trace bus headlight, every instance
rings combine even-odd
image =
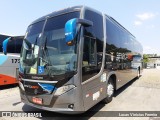
[[[74,86],[76,85],[65,85],[67,86],[63,86],[57,89],[55,93],[56,96],[58,96],[65,93],[66,92],[76,87]]]

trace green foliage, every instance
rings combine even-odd
[[[149,62],[149,56],[146,54],[144,54],[143,57],[143,62],[145,63]]]

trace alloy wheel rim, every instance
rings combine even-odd
[[[110,97],[113,95],[114,89],[113,85],[110,83],[109,83],[107,87],[107,95]]]

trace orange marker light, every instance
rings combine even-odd
[[[70,42],[67,42],[68,47],[69,46],[73,45],[72,44],[71,40]]]

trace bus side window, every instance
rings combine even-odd
[[[15,45],[15,40],[11,40],[11,42],[10,40],[8,44],[7,51],[9,53],[15,53],[16,48]]]
[[[83,59],[82,76],[82,82],[83,82],[98,74],[99,73],[102,66],[103,44],[103,37],[104,39],[103,32],[103,19],[102,14],[91,10],[87,10],[86,9],[84,18],[93,22],[93,26],[87,27],[84,28],[84,42]]]
[[[84,81],[85,81],[90,78],[94,76],[96,73],[97,75],[97,61],[96,46],[96,40],[94,39],[89,37],[85,37],[84,41],[83,54],[82,68],[83,80]]]
[[[83,66],[95,66],[96,64],[95,48],[95,40],[88,37],[85,37],[84,45],[83,54]]]
[[[0,38],[0,52],[3,52],[2,45],[2,40]]]
[[[21,51],[21,50],[23,39],[19,38],[17,39],[16,40],[16,48],[15,53],[20,53]]]

